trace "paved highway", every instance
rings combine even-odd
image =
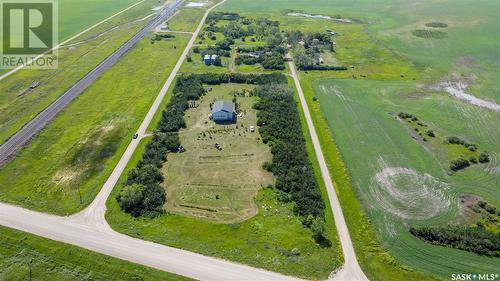
[[[311,116],[303,91],[301,87],[299,77],[290,55],[288,55],[290,68],[305,116],[315,151],[320,167],[323,180],[326,186],[330,203],[334,217],[337,230],[340,240],[344,256],[344,266],[334,275],[333,280],[344,281],[368,281],[368,279],[360,268],[353,246],[340,204],[331,178],[328,169],[314,125]]]
[[[113,65],[129,50],[147,34],[164,21],[180,6],[183,0],[175,0],[162,9],[156,17],[124,44],[75,84],[55,101],[40,113],[3,144],[0,147],[0,165],[6,163],[10,158],[14,157],[16,152],[24,146],[28,142],[39,132],[60,112],[77,97],[105,71]]]

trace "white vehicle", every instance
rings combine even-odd
[[[250,126],[250,132],[255,132],[255,127],[254,126]]]

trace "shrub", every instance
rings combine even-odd
[[[163,182],[164,178],[162,173],[157,167],[153,165],[147,164],[148,165],[143,165],[135,168],[130,171],[128,175],[127,181],[127,185],[138,184],[146,185],[150,185],[159,182]]]
[[[140,216],[144,208],[143,203],[145,186],[138,184],[129,185],[124,187],[118,194],[116,198],[121,209],[125,212],[130,214],[135,217]]]
[[[285,69],[284,60],[281,54],[277,53],[273,53],[270,55],[266,55],[263,60],[262,63],[262,67],[263,65],[264,69],[283,70]]]
[[[165,193],[163,188],[157,184],[144,185],[138,184],[132,184],[124,187],[118,194],[116,198],[118,203],[123,211],[135,217],[143,215],[151,217],[159,215],[163,212],[162,207],[165,202]]]
[[[164,212],[162,208],[166,201],[165,189],[157,183],[146,186],[144,193],[143,204],[144,208],[142,214],[149,217],[154,217]]]
[[[325,230],[325,223],[323,219],[317,218],[312,222],[311,227],[311,229],[313,233],[313,237],[316,243],[321,246],[324,247],[330,247],[332,244],[330,240],[326,237]]]
[[[399,112],[398,115],[401,119],[410,119],[414,117],[414,115],[407,113],[403,112]]]
[[[488,204],[488,206],[487,204],[484,208],[487,212],[491,214],[495,214],[496,212],[496,208],[493,206]]]
[[[435,137],[435,134],[433,130],[427,130],[426,134],[430,137]]]
[[[470,166],[470,165],[469,161],[463,158],[459,158],[457,159],[452,161],[450,167],[450,168],[452,171],[456,171],[464,169]]]
[[[238,65],[244,64],[247,65],[254,65],[263,61],[263,59],[259,57],[255,57],[244,55],[240,55],[236,58],[235,63]]]
[[[299,65],[298,69],[305,71],[310,71],[308,70],[315,71],[313,70],[320,71],[342,71],[347,70],[347,67],[343,66],[335,66],[321,65],[317,65],[311,64],[313,65]]]
[[[484,152],[482,152],[479,156],[478,160],[479,160],[480,163],[485,163],[490,162],[490,157],[488,153]]]
[[[500,233],[495,234],[486,230],[485,228],[481,227],[448,226],[448,227],[437,228],[425,227],[418,228],[410,227],[410,233],[419,238],[428,242],[435,244],[459,249],[487,256],[500,257]]]
[[[219,49],[225,50],[227,51],[231,50],[231,45],[235,44],[234,43],[234,40],[230,38],[225,38],[225,39],[216,43],[216,47]]]
[[[470,145],[467,147],[470,151],[474,152],[478,149],[477,148],[475,145]]]

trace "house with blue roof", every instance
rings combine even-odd
[[[213,104],[212,109],[212,120],[216,123],[232,123],[236,122],[237,116],[235,109],[235,105],[233,102],[227,101],[217,101]]]

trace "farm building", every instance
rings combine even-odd
[[[225,101],[217,101],[213,104],[212,111],[212,120],[217,123],[232,123],[236,121],[236,117],[237,115],[235,109],[235,105],[233,102]]]
[[[206,54],[208,55],[205,55],[203,60],[206,65],[211,65],[213,64],[217,61],[218,57],[218,56],[214,54],[212,55]]]

